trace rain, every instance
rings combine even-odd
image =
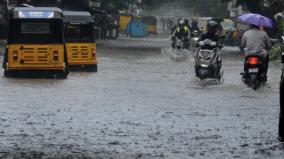
[[[255,159],[279,159],[284,157],[283,130],[283,123],[278,121],[284,116],[282,110],[283,104],[282,99],[283,81],[282,64],[283,41],[281,37],[281,19],[284,23],[284,4],[282,0],[267,1],[243,0],[166,0],[162,1],[150,0],[39,0],[5,0],[0,2],[0,61],[3,67],[0,72],[0,159],[152,159],[215,159],[226,158]],[[268,50],[270,60],[267,75],[267,81],[263,80],[256,89],[244,80],[244,68],[246,49],[241,47],[242,35],[253,27],[239,17],[251,13],[255,13],[271,20],[271,26],[265,26],[265,22],[259,22],[258,29],[268,35],[272,45]],[[220,42],[207,42],[210,47],[205,49],[206,40],[201,40],[203,35],[210,31],[208,23],[212,21],[216,22],[216,33],[220,38]],[[197,21],[200,31],[197,37],[191,33],[194,21]],[[214,73],[205,75],[203,70],[198,68],[207,66],[216,69]],[[188,33],[178,43],[179,30],[188,27]],[[76,21],[80,16],[84,18]],[[184,22],[181,28],[180,21]]]

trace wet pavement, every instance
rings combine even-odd
[[[240,75],[243,61],[236,48],[225,48],[223,55],[224,80],[223,84],[204,87],[194,76],[194,62],[192,57],[180,62],[173,61],[166,55],[161,52],[161,48],[168,46],[168,38],[153,37],[146,39],[122,39],[115,41],[111,40],[98,42],[99,62],[99,73],[72,72],[67,80],[47,79],[15,79],[0,77],[0,158],[14,158],[29,159],[33,158],[76,159],[174,159],[203,158],[207,159],[234,158],[248,159],[255,158],[269,158],[276,159],[284,157],[284,146],[277,141],[279,106],[279,84],[281,64],[273,61],[270,66],[268,84],[257,91],[254,91],[243,84]]]

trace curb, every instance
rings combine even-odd
[[[4,55],[5,49],[5,47],[4,46],[0,46],[0,56]]]
[[[0,55],[4,55],[6,45],[6,41],[0,40]]]

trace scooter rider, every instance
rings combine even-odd
[[[178,21],[178,25],[175,30],[172,36],[172,40],[173,42],[172,46],[174,49],[175,45],[175,38],[177,37],[179,39],[183,39],[185,44],[185,47],[188,48],[189,48],[189,44],[190,30],[185,24],[185,21],[183,19],[179,19]]]
[[[184,25],[188,27],[190,30],[190,26],[189,21],[190,20],[186,19],[184,21],[185,24]]]
[[[217,22],[213,21],[209,21],[207,24],[207,32],[201,34],[200,37],[200,41],[204,41],[206,39],[210,39],[210,40],[218,43],[218,47],[222,47],[222,43],[221,43],[219,35],[217,33],[218,26]],[[214,49],[213,47],[212,49]]]
[[[193,19],[191,23],[191,25],[190,30],[192,35],[194,31],[198,31],[197,32],[199,35],[201,31],[199,27],[198,26],[198,21],[195,19]],[[194,36],[194,35],[193,34],[193,36]]]
[[[208,39],[214,42],[216,42],[217,45],[215,46],[206,46],[206,49],[212,50],[216,48],[217,48],[221,49],[223,46],[222,41],[221,43],[221,39],[217,33],[218,25],[218,23],[214,21],[208,21],[207,26],[207,32],[203,33],[201,33],[199,40],[200,42],[205,40]],[[218,66],[218,72],[219,70],[218,74],[221,79],[222,74],[221,76],[221,74],[222,60],[220,56],[220,54],[217,62]],[[220,53],[219,51],[218,53]]]
[[[251,29],[245,32],[242,38],[242,40],[241,44],[242,48],[245,48],[245,56],[255,55],[258,57],[260,57],[265,64],[264,72],[266,76],[267,73],[269,61],[269,56],[267,50],[269,50],[271,48],[271,44],[270,39],[266,32],[265,31],[261,31],[259,30],[259,26],[251,25]]]
[[[283,13],[277,13],[274,17],[277,22],[278,27],[279,37],[281,38],[282,35],[283,37],[284,33],[284,20]]]

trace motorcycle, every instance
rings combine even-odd
[[[183,59],[187,57],[187,46],[185,38],[183,37],[181,38],[175,37],[173,38],[172,51],[172,58],[176,60]]]
[[[193,30],[195,31],[191,31],[191,35],[190,40],[191,48],[193,48],[193,50],[198,43],[199,43],[199,39],[200,33],[198,30]]]
[[[197,50],[195,54],[195,68],[196,78],[197,76],[200,80],[209,79],[216,79],[220,82],[223,78],[223,73],[221,70],[222,63],[220,49],[223,47],[220,47],[218,43],[209,39],[205,39],[207,40],[201,41],[199,42]]]
[[[267,80],[266,73],[264,72],[265,68],[265,63],[262,59],[262,58],[255,55],[251,55],[246,57],[244,67],[245,72],[243,73],[242,74],[242,79],[244,83],[256,90],[260,87],[260,85],[266,82]]]

